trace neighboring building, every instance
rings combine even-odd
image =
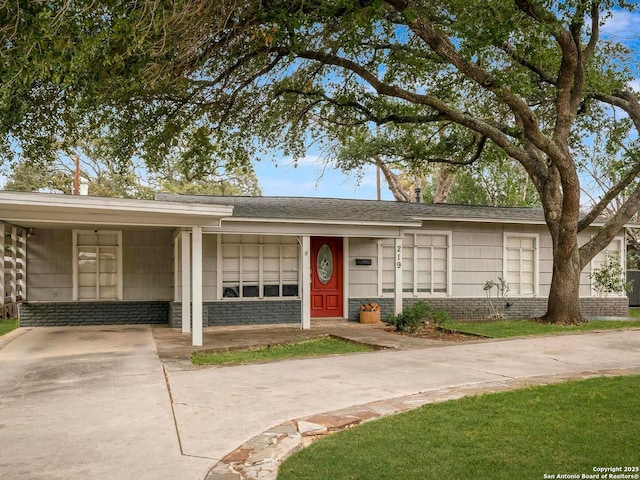
[[[552,247],[541,210],[526,208],[498,208],[337,199],[276,197],[225,197],[159,194],[154,201],[26,193],[0,192],[0,219],[4,224],[5,259],[15,237],[27,254],[14,254],[14,268],[5,271],[5,302],[22,300],[19,317],[22,326],[127,323],[164,323],[190,332],[192,319],[194,344],[201,344],[202,326],[289,322],[309,328],[315,318],[337,317],[357,320],[361,303],[378,302],[385,317],[420,299],[449,312],[454,318],[485,319],[491,312],[483,287],[488,280],[506,279],[509,287],[507,298],[498,305],[507,317],[534,317],[545,313],[552,271]],[[583,272],[580,291],[583,313],[592,316],[597,306],[588,273],[606,258],[603,250]],[[629,299],[623,294],[605,299],[602,314],[627,315]],[[623,230],[606,250],[626,251]],[[585,241],[601,224],[597,223],[581,235]]]

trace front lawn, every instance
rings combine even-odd
[[[16,319],[11,319],[7,320],[0,320],[0,336],[1,336],[17,328],[18,326],[18,320]]]
[[[640,318],[640,307],[630,307],[629,310],[629,317],[636,318]]]
[[[493,338],[503,338],[523,336],[553,334],[588,331],[593,330],[616,329],[625,328],[640,327],[640,320],[627,321],[605,320],[589,320],[588,323],[576,326],[566,326],[549,324],[545,324],[530,320],[499,320],[501,321],[478,322],[447,322],[444,328],[462,333],[466,333]]]
[[[451,480],[479,479],[488,480],[562,478],[596,478],[581,475],[596,475],[594,467],[631,467],[627,474],[637,475],[640,464],[638,449],[640,442],[640,376],[601,378],[485,395],[425,406],[413,411],[381,419],[325,438],[287,459],[280,468],[277,480],[325,480],[334,479],[367,480],[375,479],[402,480],[424,479]],[[562,477],[557,475],[578,475]]]
[[[285,359],[324,356],[373,351],[375,347],[332,337],[326,337],[318,339],[291,344],[276,345],[252,349],[209,353],[205,352],[192,353],[191,362],[197,365],[217,365],[240,364],[256,362],[262,362]]]

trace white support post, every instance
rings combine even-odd
[[[174,290],[173,301],[177,303],[180,299],[179,287],[181,279],[179,270],[180,266],[179,255],[180,257],[180,234],[173,236],[173,244],[174,250],[173,254],[174,284]]]
[[[343,271],[343,317],[349,319],[349,252],[349,237],[343,237],[343,263],[342,267]]]
[[[302,236],[301,253],[302,273],[301,278],[302,297],[301,306],[301,329],[310,329],[311,325],[311,300],[310,296],[311,284],[311,261],[310,236]]]
[[[203,249],[202,227],[195,225],[192,229],[192,286],[193,292],[192,296],[193,306],[193,323],[192,346],[202,346],[203,344]]]
[[[190,260],[191,245],[190,232],[182,230],[180,239],[181,245],[181,288],[182,320],[182,333],[188,333],[191,331],[191,258]]]
[[[394,242],[395,267],[394,290],[394,314],[397,315],[401,313],[403,309],[403,291],[402,284],[403,262],[402,242],[402,238],[396,238]]]

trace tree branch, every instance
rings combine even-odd
[[[539,77],[541,81],[549,84],[554,86],[557,84],[556,79],[546,72],[541,68],[535,65],[529,61],[525,58],[519,55],[514,46],[508,42],[504,42],[501,48],[504,52],[508,54],[512,59],[522,66],[528,69]]]

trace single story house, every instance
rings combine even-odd
[[[5,260],[1,275],[4,279],[4,305],[19,303],[21,326],[148,323],[168,324],[193,334],[193,345],[202,345],[202,326],[289,322],[308,329],[316,318],[346,318],[357,321],[361,304],[372,302],[380,304],[382,317],[399,312],[408,305],[423,300],[457,318],[485,319],[491,312],[484,285],[488,281],[506,280],[510,291],[497,305],[507,317],[533,317],[545,312],[552,270],[552,247],[541,210],[528,208],[504,208],[341,199],[274,197],[228,197],[158,194],[154,201],[0,191],[0,230]],[[580,291],[583,312],[591,316],[597,307],[589,271],[605,260],[604,250],[584,269]],[[629,301],[623,293],[603,299],[602,314],[627,315]],[[625,238],[622,230],[606,250],[619,252],[624,263]],[[603,223],[596,223],[581,235],[586,239]]]

